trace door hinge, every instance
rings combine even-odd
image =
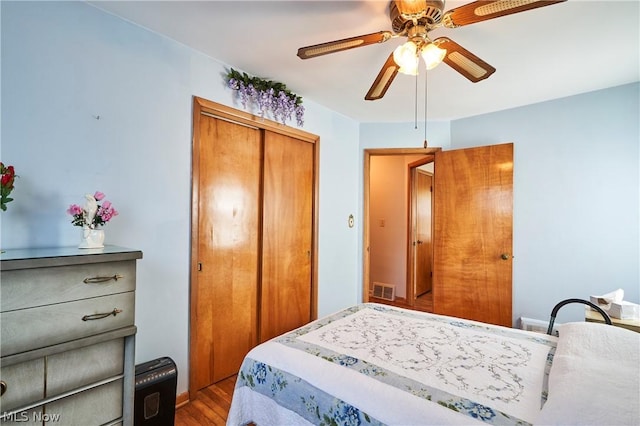
[[[430,192],[433,192],[433,186],[430,186]]]
[[[198,262],[197,265],[197,269],[198,271],[202,271],[202,263]]]

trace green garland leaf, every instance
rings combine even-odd
[[[252,85],[257,91],[267,91],[272,88],[276,94],[281,91],[285,93],[287,97],[294,101],[295,105],[297,106],[301,105],[303,101],[302,97],[297,95],[289,90],[284,83],[249,75],[245,72],[240,72],[232,68],[228,70],[226,77],[227,83],[232,79],[242,82],[245,86]]]

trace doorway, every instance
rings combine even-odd
[[[424,244],[418,244],[416,236],[416,228],[413,223],[418,219],[416,198],[413,185],[415,170],[427,167],[426,173],[432,175],[434,155],[440,148],[410,148],[406,149],[378,149],[364,150],[364,191],[363,222],[364,234],[363,275],[364,279],[363,300],[388,303],[409,308],[432,311],[431,292],[417,291],[415,286],[425,274],[430,275],[431,255],[431,246],[424,243],[425,239],[419,239]],[[394,287],[394,301],[373,298],[373,283]],[[415,304],[418,292],[427,295],[428,302]],[[429,213],[428,229],[422,229],[430,233],[431,221]],[[430,287],[430,278],[425,285]]]
[[[374,217],[371,212],[371,189],[375,179],[382,179],[371,171],[372,159],[382,156],[420,155],[424,158],[433,154],[433,239],[433,313],[507,326],[512,325],[512,287],[513,183],[513,143],[502,144],[444,151],[440,149],[394,149],[364,150],[363,221],[363,301],[369,301],[374,275],[371,266],[380,267],[372,261],[376,251],[381,249],[372,237],[375,226],[388,225],[387,218]],[[408,260],[400,266],[405,269],[404,282],[407,290],[401,306],[416,309],[411,305],[413,288],[406,272]],[[398,238],[406,243],[410,237],[407,230]],[[397,256],[401,249],[391,253]],[[404,255],[412,251],[404,249]],[[381,247],[388,250],[389,245]]]

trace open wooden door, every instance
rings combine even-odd
[[[512,327],[512,220],[513,198],[513,143],[500,145],[436,152],[434,180],[434,238],[433,299],[434,313],[452,316]]]
[[[415,213],[415,231],[416,239],[414,242],[415,253],[414,258],[415,267],[414,286],[415,290],[414,297],[418,297],[432,290],[432,234],[431,230],[432,226],[432,176],[424,171],[416,168],[414,171],[415,175],[415,202],[416,206]]]

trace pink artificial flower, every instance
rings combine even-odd
[[[72,204],[67,211],[67,213],[73,216],[84,213],[83,212],[83,208],[78,205],[74,204]]]
[[[102,206],[98,209],[97,214],[105,223],[111,220],[113,217],[118,215],[118,213],[113,207],[112,208],[110,203],[109,202],[109,207],[106,207]],[[106,201],[105,204],[107,203]]]
[[[105,199],[105,194],[99,191],[96,191],[93,196],[88,194],[84,197],[88,200],[84,207],[74,204],[71,205],[66,212],[73,216],[71,223],[75,226],[89,227],[92,229],[104,225],[114,217],[118,215],[111,202]],[[101,206],[96,203],[99,201],[103,201]]]

